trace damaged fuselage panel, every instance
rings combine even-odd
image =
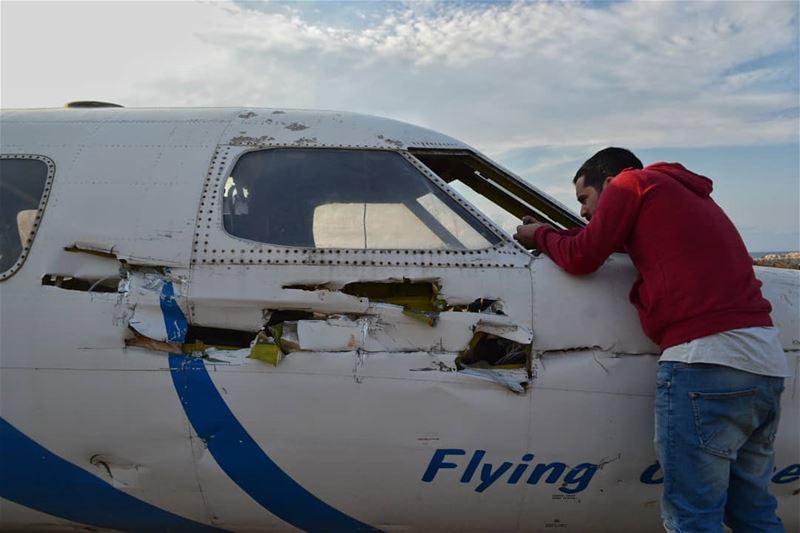
[[[529,369],[533,334],[525,313],[520,317],[508,316],[502,287],[448,301],[445,281],[441,278],[427,279],[395,278],[368,281],[279,283],[275,279],[269,287],[243,284],[241,294],[234,288],[222,298],[216,298],[204,291],[198,280],[202,275],[202,269],[196,269],[191,278],[174,269],[161,272],[139,269],[127,269],[120,287],[120,305],[129,308],[129,326],[134,335],[127,341],[128,346],[167,352],[189,353],[229,362],[236,359],[236,354],[223,355],[225,350],[246,353],[246,357],[275,364],[292,352],[332,353],[336,352],[381,353],[435,352],[441,356],[449,354],[447,370],[462,370],[473,367],[485,374],[497,370]],[[188,318],[183,342],[175,342],[169,331],[179,327],[164,315],[164,306],[175,306],[175,311]],[[519,393],[518,383],[510,389]]]
[[[546,257],[522,249],[510,236],[522,215],[532,215],[562,230],[583,224],[570,210],[464,143],[429,130],[386,119],[346,113],[252,108],[164,110],[84,108],[3,111],[0,164],[0,302],[0,530],[273,531],[526,531],[635,532],[660,528],[657,502],[663,477],[652,450],[653,395],[659,350],[644,335],[627,295],[636,274],[628,257],[614,254],[595,274],[578,278],[565,274]],[[800,374],[800,281],[796,272],[758,271],[794,377],[786,379],[771,487],[788,531],[800,528],[796,505],[800,471],[797,379]]]

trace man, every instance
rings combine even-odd
[[[614,251],[627,251],[639,274],[629,294],[646,334],[661,347],[655,406],[657,455],[664,473],[662,516],[666,530],[674,533],[722,532],[723,521],[735,532],[783,532],[782,522],[775,513],[776,499],[767,492],[774,462],[773,442],[779,419],[779,403],[788,364],[769,315],[772,306],[762,296],[745,245],[732,223],[710,197],[712,181],[691,172],[679,164],[659,163],[644,168],[634,154],[622,148],[605,148],[585,162],[573,179],[582,214],[590,223],[583,229],[562,231],[526,218],[514,237],[527,248],[539,248],[564,270],[575,275],[593,273]]]

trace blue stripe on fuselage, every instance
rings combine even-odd
[[[380,531],[354,519],[323,502],[300,485],[281,469],[258,445],[231,412],[213,383],[201,359],[172,354],[169,359],[174,383],[182,404],[193,427],[219,465],[232,480],[263,507],[283,520],[298,528],[311,532],[325,532]]]
[[[71,521],[102,528],[142,532],[221,532],[222,530],[178,516],[130,496],[90,473],[52,453],[15,428],[4,419],[0,417],[0,496],[24,506]]]
[[[174,289],[171,281],[164,281],[162,287],[159,300],[166,328],[167,340],[171,342],[184,342],[188,329],[188,323],[185,316],[174,297]]]
[[[232,413],[216,388],[200,358],[170,353],[169,362],[174,385],[187,416],[197,434],[206,444],[212,455],[222,469],[234,482],[263,507],[281,519],[298,528],[311,532],[324,532],[329,533],[379,530],[350,517],[327,504],[302,487],[280,468],[258,445]],[[164,282],[160,301],[169,340],[173,342],[183,342],[187,329],[187,322],[180,308],[175,301],[173,288],[170,282]]]

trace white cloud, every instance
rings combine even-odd
[[[69,99],[113,99],[129,105],[253,105],[345,109],[385,115],[442,130],[495,154],[522,147],[618,144],[640,147],[792,142],[797,139],[798,114],[779,112],[798,108],[796,90],[786,81],[797,77],[797,64],[770,65],[737,72],[736,66],[787,50],[797,50],[798,10],[796,3],[639,2],[610,4],[601,8],[576,2],[556,2],[467,5],[434,2],[391,4],[379,12],[373,4],[365,5],[360,19],[357,4],[322,4],[303,10],[302,4],[132,3],[43,3],[31,4],[2,3],[2,100],[3,106],[58,105]],[[337,23],[335,13],[346,8],[354,23]]]
[[[644,2],[614,3],[544,2],[467,4],[428,2],[379,3],[179,2],[4,2],[0,2],[0,102],[3,107],[59,106],[70,100],[91,99],[114,101],[130,106],[255,106],[339,109],[382,115],[422,125],[458,137],[500,160],[515,159],[520,176],[535,176],[542,188],[569,206],[575,204],[569,178],[586,156],[602,146],[619,145],[633,148],[773,144],[796,144],[800,139],[798,72],[800,32],[797,2]],[[756,227],[769,217],[745,198],[728,203],[737,220]],[[796,194],[780,210],[790,222],[780,222],[796,240]],[[764,237],[748,228],[754,242]]]

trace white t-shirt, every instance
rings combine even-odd
[[[731,330],[700,338],[668,348],[662,354],[659,361],[668,361],[688,363],[700,363],[715,364],[729,367],[759,375],[779,377],[787,377],[791,376],[785,354],[779,339],[777,327],[750,327]]]

